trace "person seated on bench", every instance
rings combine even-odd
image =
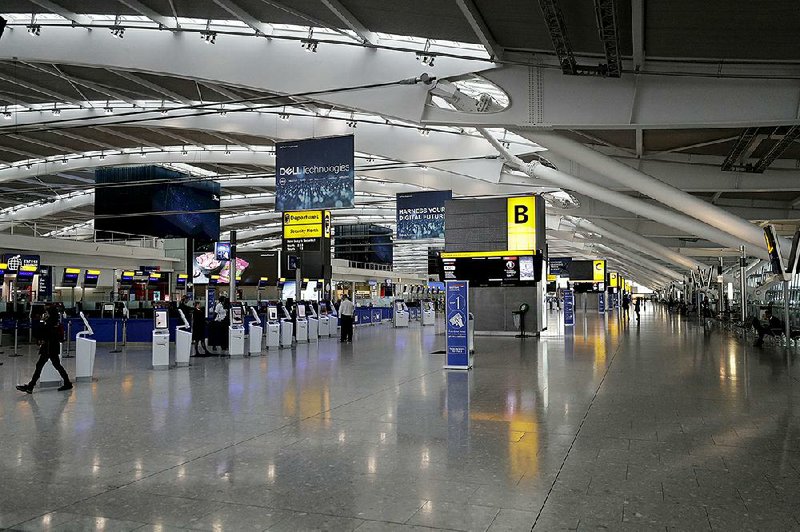
[[[765,312],[765,319],[768,321],[766,326],[762,325],[761,321],[757,317],[753,317],[752,324],[759,336],[753,346],[759,346],[763,345],[763,339],[765,335],[775,336],[781,334],[784,328],[783,322],[772,314],[771,310],[767,309]]]

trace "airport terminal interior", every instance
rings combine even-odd
[[[800,530],[800,380],[800,44],[800,12],[792,2],[749,1],[557,0],[2,0],[0,15],[0,531],[305,531]]]

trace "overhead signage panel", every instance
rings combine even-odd
[[[329,208],[351,208],[354,204],[354,135],[283,142],[276,144],[276,211],[301,210]]]
[[[533,195],[524,197],[513,197],[507,198],[507,227],[508,235],[507,237],[509,250],[537,250],[536,233],[536,210],[535,203],[536,199]]]
[[[452,199],[452,191],[431,191],[396,194],[396,212],[397,240],[411,240],[435,238],[444,238],[445,224],[445,202]]]

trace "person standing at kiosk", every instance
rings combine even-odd
[[[338,312],[341,320],[341,343],[349,342],[352,343],[353,335],[353,319],[355,307],[353,303],[349,299],[347,295],[344,295],[341,301]]]
[[[199,302],[195,302],[193,311],[192,312],[192,342],[196,356],[198,357],[211,356],[206,344],[206,320],[204,311],[203,311]],[[204,352],[202,355],[199,350],[200,346],[202,346]]]
[[[214,310],[214,319],[212,333],[213,340],[211,344],[214,349],[218,347],[223,351],[227,350],[228,345],[228,313],[225,296],[220,296]]]
[[[36,363],[35,370],[29,383],[25,385],[16,385],[17,390],[31,394],[41,375],[43,369],[48,360],[52,363],[53,367],[58,371],[63,381],[63,385],[57,389],[61,391],[69,390],[73,388],[70,378],[60,361],[60,351],[62,336],[62,330],[60,326],[60,316],[53,304],[49,304],[42,316],[41,320],[44,325],[42,329],[39,353],[39,358]]]

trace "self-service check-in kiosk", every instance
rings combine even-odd
[[[261,356],[264,329],[260,318],[255,307],[250,307],[250,312],[254,319],[250,324],[249,327],[248,351],[251,356]]]
[[[317,340],[319,335],[319,319],[318,315],[315,310],[313,304],[309,302],[301,302],[298,304],[305,306],[308,325],[308,335],[309,341],[313,340]]]
[[[330,335],[330,329],[331,319],[327,312],[327,308],[325,302],[320,302],[318,305],[319,312],[318,313],[318,335],[320,338],[329,337]]]
[[[280,347],[284,348],[287,347],[291,347],[293,343],[294,331],[294,326],[293,321],[285,305],[280,304],[278,308],[282,313],[283,317],[280,320]]]
[[[298,343],[308,342],[309,337],[308,334],[308,321],[306,317],[306,308],[304,302],[297,302],[295,308],[296,308],[295,327],[295,338]]]
[[[175,358],[176,366],[181,367],[189,366],[192,343],[192,335],[190,325],[182,309],[178,309],[179,316],[181,320],[182,324],[176,328],[176,338],[175,336],[176,347]]]
[[[154,328],[152,332],[152,368],[155,370],[163,370],[168,369],[170,364],[169,350],[169,326],[167,309],[154,309]]]
[[[233,304],[230,310],[230,323],[228,332],[229,336],[229,356],[232,358],[243,357],[245,352],[245,330],[243,320],[243,308],[238,304]]]
[[[93,369],[96,352],[96,340],[89,337],[95,333],[82,312],[79,313],[80,317],[84,325],[84,331],[80,332],[76,335],[76,376],[75,378],[77,382],[91,382],[93,377]]]
[[[280,345],[280,333],[281,325],[278,319],[278,311],[277,307],[273,305],[268,305],[267,310],[266,337],[266,345],[267,349],[277,349]],[[289,340],[291,343],[291,333],[289,336]]]
[[[425,326],[431,325],[435,325],[435,313],[432,301],[427,300],[422,302],[422,325]]]
[[[394,304],[393,321],[395,327],[409,327],[409,312],[408,308],[403,300],[396,300]]]

